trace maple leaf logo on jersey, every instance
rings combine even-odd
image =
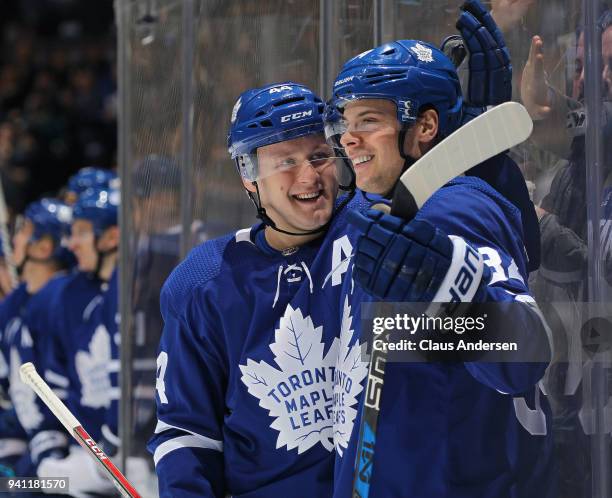
[[[363,390],[362,381],[366,377],[368,369],[367,362],[362,361],[361,349],[358,340],[352,347],[348,347],[354,332],[351,328],[352,324],[351,308],[347,295],[344,303],[340,339],[340,353],[338,357],[335,374],[334,389],[334,410],[333,414],[334,426],[334,444],[337,452],[341,457],[348,444],[357,412],[357,396]]]
[[[241,380],[246,386],[249,393],[260,400],[259,406],[268,410],[270,416],[275,419],[269,426],[279,432],[276,445],[277,450],[285,445],[288,450],[297,449],[299,455],[320,442],[323,447],[331,452],[334,446],[332,425],[334,369],[337,357],[338,343],[336,338],[325,356],[322,336],[323,326],[315,327],[310,316],[304,317],[299,308],[293,309],[289,304],[275,332],[275,341],[270,346],[274,359],[280,370],[263,361],[255,361],[247,358],[247,365],[240,365],[242,375]]]
[[[432,49],[423,45],[419,43],[417,43],[409,49],[414,52],[418,59],[423,62],[433,62],[434,60],[432,54]]]
[[[10,351],[10,383],[9,394],[20,424],[27,430],[37,429],[43,420],[43,416],[36,403],[37,394],[31,388],[23,383],[20,378],[19,369],[22,363],[20,355],[16,348],[12,347]],[[25,326],[22,333],[27,333]]]
[[[89,351],[78,351],[75,358],[76,368],[81,384],[81,403],[85,406],[95,408],[106,407],[110,406],[111,386],[109,372],[109,366],[111,362],[111,348],[110,335],[105,326],[101,324],[96,329],[89,344]]]

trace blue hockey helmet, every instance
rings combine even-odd
[[[67,266],[71,266],[74,262],[74,257],[65,244],[70,231],[70,227],[72,220],[72,208],[61,201],[53,198],[44,198],[28,205],[24,214],[24,218],[32,223],[33,227],[33,231],[30,240],[32,242],[37,241],[45,237],[50,237],[53,241],[55,247],[52,257]]]
[[[96,237],[101,235],[107,229],[118,224],[118,212],[120,201],[120,193],[118,189],[110,187],[108,188],[93,188],[86,191],[80,196],[73,210],[73,218],[75,221],[80,219],[92,222],[94,233]]]
[[[454,64],[438,49],[429,43],[416,40],[400,40],[388,43],[362,53],[346,62],[334,82],[333,95],[328,105],[336,107],[341,112],[346,104],[355,99],[384,99],[393,101],[397,108],[397,118],[402,127],[407,128],[415,122],[420,111],[431,106],[437,111],[439,118],[439,135],[446,136],[453,132],[460,124],[463,100],[460,83]],[[328,139],[343,132],[338,126],[339,120],[326,120],[326,135]]]
[[[69,179],[67,189],[68,192],[73,192],[78,196],[85,192],[87,189],[94,188],[104,188],[109,186],[110,182],[116,179],[117,177],[116,173],[110,170],[94,166],[89,166],[81,169]]]
[[[33,225],[33,233],[31,237],[32,241],[40,240],[43,236],[50,236],[54,241],[59,242],[69,233],[72,219],[72,209],[67,205],[57,199],[49,198],[44,198],[28,205],[24,214],[24,218],[30,221]]]
[[[257,217],[274,230],[290,235],[304,235],[325,231],[331,219],[317,229],[303,232],[292,232],[281,229],[267,214],[261,202],[257,180],[263,176],[258,163],[257,148],[312,135],[321,134],[320,150],[314,150],[310,161],[314,168],[318,164],[327,166],[334,163],[339,182],[339,188],[349,192],[344,200],[336,205],[335,212],[341,210],[353,197],[355,189],[354,175],[351,174],[348,182],[343,182],[345,176],[338,170],[344,166],[336,162],[333,149],[325,143],[323,116],[326,106],[317,95],[304,85],[291,82],[284,82],[249,90],[242,93],[234,105],[228,137],[228,151],[236,163],[239,173],[243,179],[253,182],[257,192],[247,192],[257,210]],[[293,160],[276,168],[270,168],[271,173],[296,165]]]
[[[246,180],[256,181],[259,177],[255,154],[257,148],[263,146],[294,139],[324,131],[323,116],[325,106],[322,100],[306,86],[291,82],[283,82],[249,90],[241,94],[234,106],[231,117],[231,123],[228,139],[228,150],[232,159],[236,160],[240,175]]]

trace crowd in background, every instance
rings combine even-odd
[[[87,165],[96,165],[109,168],[114,167],[116,159],[116,81],[113,6],[110,0],[90,2],[46,0],[28,1],[3,1],[3,14],[0,20],[1,45],[0,60],[0,173],[9,209],[13,214],[22,212],[25,206],[42,195],[55,192],[80,168]]]

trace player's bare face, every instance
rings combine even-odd
[[[79,270],[87,272],[95,271],[97,263],[97,254],[95,246],[95,238],[92,223],[88,221],[79,219],[74,221],[71,227],[71,236],[69,240],[69,248],[74,254],[77,260]]]
[[[315,134],[262,147],[257,150],[257,158],[260,177],[258,181],[261,202],[267,213],[279,228],[292,232],[305,232],[314,230],[326,224],[331,217],[338,189],[337,174],[332,150],[326,143],[322,134]]]
[[[398,144],[399,129],[396,106],[392,101],[380,99],[362,99],[347,103],[343,114],[347,130],[342,136],[340,142],[351,161],[355,170],[357,187],[367,192],[381,194],[385,194],[392,189],[402,170],[404,162],[399,153]]]

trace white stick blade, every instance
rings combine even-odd
[[[526,140],[532,132],[533,123],[527,111],[521,104],[514,102],[506,102],[487,111],[461,127],[433,148],[407,170],[400,179],[413,196],[419,208],[436,191],[445,184],[474,166]]]
[[[29,385],[50,410],[71,434],[75,428],[81,425],[79,422],[63,403],[40,376],[36,370],[35,366],[30,362],[23,364],[20,368],[20,377],[23,383]]]

